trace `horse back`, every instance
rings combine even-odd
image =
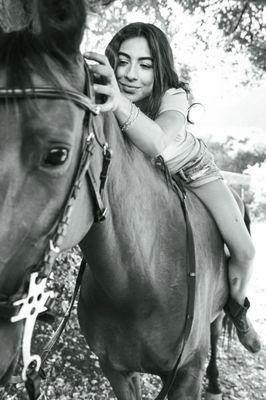
[[[103,360],[108,359],[114,368],[144,371],[154,373],[172,368],[181,345],[186,316],[187,298],[187,241],[186,226],[179,197],[164,184],[163,190],[152,195],[131,193],[131,204],[137,202],[143,204],[134,217],[124,218],[129,213],[128,203],[124,202],[117,207],[112,206],[106,225],[94,226],[80,245],[87,259],[89,267],[83,280],[79,305],[79,318],[82,330],[93,351]],[[221,309],[226,297],[226,281],[223,242],[213,219],[200,201],[194,194],[189,192],[187,198],[187,207],[194,235],[197,273],[196,282],[195,315],[191,336],[194,345],[188,347],[189,351],[208,337],[209,325]],[[145,204],[152,204],[153,217],[149,219]]]

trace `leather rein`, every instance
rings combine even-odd
[[[33,99],[64,99],[70,101],[85,110],[82,138],[82,148],[79,163],[74,180],[62,211],[54,224],[51,235],[41,260],[38,264],[27,268],[27,272],[19,289],[15,294],[8,296],[0,293],[0,320],[14,323],[21,320],[25,320],[22,342],[22,358],[23,362],[22,377],[31,400],[40,399],[40,377],[42,373],[41,365],[60,335],[70,315],[81,280],[85,266],[83,261],[80,269],[71,303],[63,319],[54,336],[46,346],[41,356],[31,354],[31,343],[34,328],[37,318],[48,310],[53,302],[54,292],[50,290],[45,290],[46,283],[56,259],[60,252],[69,225],[74,203],[85,177],[88,181],[94,202],[95,215],[94,222],[104,221],[107,209],[103,205],[102,197],[108,173],[108,169],[111,159],[111,151],[107,142],[102,145],[93,128],[93,117],[99,113],[99,107],[92,102],[89,96],[91,92],[88,71],[86,75],[87,81],[86,95],[73,91],[51,87],[40,87],[17,89],[0,88],[0,100]],[[103,160],[102,171],[100,175],[100,185],[96,180],[90,167],[90,161],[93,151],[95,141],[101,147],[103,154]],[[14,379],[13,383],[19,382]]]

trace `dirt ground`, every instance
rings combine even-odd
[[[266,222],[253,224],[252,234],[257,251],[254,273],[250,285],[249,298],[252,306],[249,313],[250,317],[262,339],[263,347],[259,355],[251,355],[239,344],[237,340],[233,341],[229,350],[226,342],[219,346],[218,359],[221,386],[223,394],[223,400],[266,400],[266,276],[265,253]],[[108,382],[102,375],[97,358],[89,349],[79,331],[75,310],[63,336],[46,365],[47,379],[42,383],[43,397],[39,400],[115,400],[114,396]],[[144,374],[142,377],[143,399],[150,400],[155,398],[160,386],[158,378]],[[0,392],[0,400],[26,400],[27,396],[22,386],[18,385],[14,387],[8,386],[5,391]],[[69,276],[69,268],[61,269],[60,275],[65,283],[62,295],[64,299],[61,303],[64,309],[65,298],[68,298],[74,284],[75,276]],[[37,346],[41,347],[49,338],[53,330],[42,325],[37,329]],[[79,254],[72,254],[67,259],[68,263],[75,265],[79,262]],[[203,389],[202,400],[205,398]]]

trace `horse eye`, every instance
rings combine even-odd
[[[69,151],[67,150],[69,149],[57,147],[59,148],[52,148],[49,152],[44,159],[43,164],[46,166],[57,166],[61,165],[65,163],[68,157]]]

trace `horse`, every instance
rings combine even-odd
[[[82,280],[78,306],[78,316],[81,329],[91,350],[98,356],[101,367],[119,400],[141,399],[139,372],[157,374],[165,385],[171,377],[171,386],[167,393],[169,400],[199,399],[204,366],[209,347],[210,325],[220,314],[228,295],[227,271],[223,240],[212,217],[196,196],[187,191],[186,204],[194,236],[196,278],[194,316],[189,334],[184,346],[184,331],[187,325],[187,306],[189,295],[187,269],[188,255],[186,223],[180,197],[166,182],[165,174],[123,136],[113,113],[98,114],[97,106],[84,94],[88,78],[79,49],[85,25],[86,12],[83,0],[46,1],[38,0],[36,6],[37,24],[21,31],[8,33],[0,32],[0,133],[1,137],[0,158],[1,171],[0,186],[0,336],[0,385],[8,382],[20,356],[21,341],[24,360],[24,381],[33,363],[36,371],[40,368],[38,357],[31,355],[26,332],[31,336],[37,314],[46,310],[46,299],[53,294],[37,290],[45,283],[57,254],[79,243],[87,264]],[[106,182],[106,153],[110,154],[110,147],[113,152]],[[25,304],[27,317],[21,310]]]

